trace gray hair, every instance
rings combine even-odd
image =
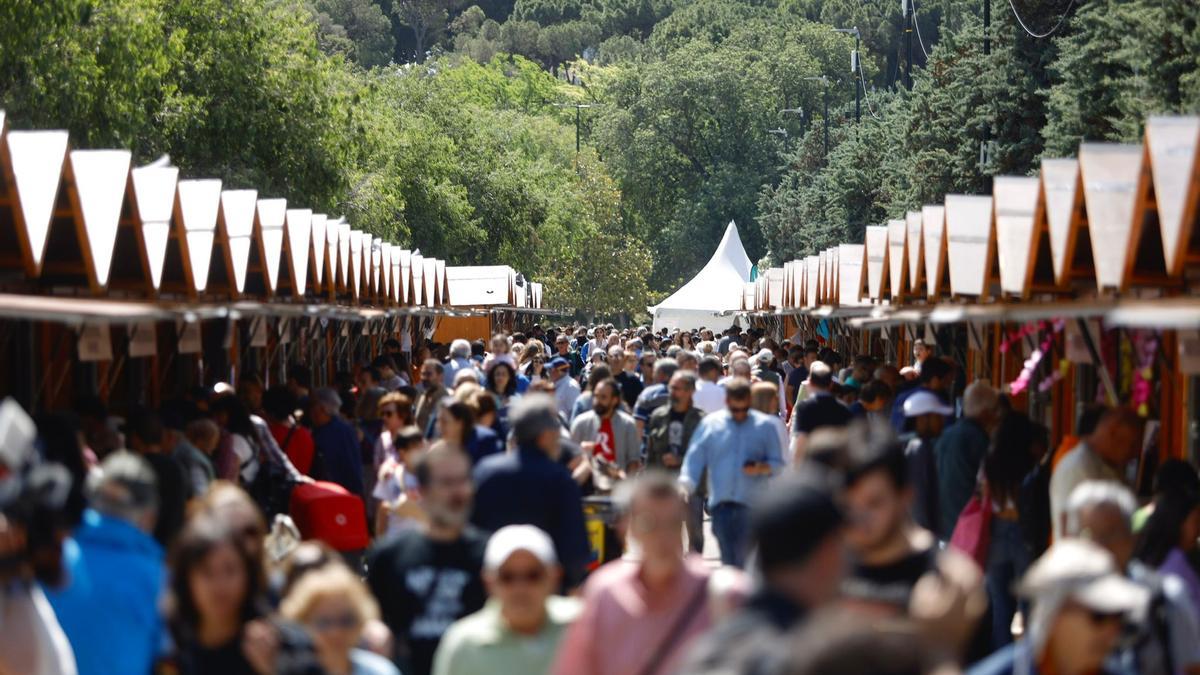
[[[695,372],[686,370],[678,370],[672,375],[671,379],[674,380],[678,379],[684,383],[693,392],[697,389],[698,377]]]
[[[561,424],[555,399],[547,394],[536,393],[524,396],[513,404],[509,417],[514,439],[519,446],[527,446],[534,445],[542,434],[549,430],[561,430]]]
[[[459,338],[452,341],[450,349],[450,356],[462,358],[470,358],[472,352],[471,343],[464,339]]]
[[[1080,518],[1084,511],[1100,506],[1108,506],[1118,509],[1127,522],[1131,522],[1137,507],[1136,499],[1126,487],[1113,481],[1098,481],[1094,480],[1081,483],[1074,488],[1069,495],[1065,509],[1067,520],[1067,536],[1078,536],[1082,528]]]
[[[655,361],[653,372],[654,377],[656,381],[668,381],[679,369],[679,365],[676,359],[668,357],[664,357]]]
[[[338,414],[343,404],[340,394],[335,389],[328,387],[323,387],[316,390],[313,394],[313,399],[316,403],[324,408],[327,414],[334,415]]]
[[[155,517],[158,507],[157,479],[152,467],[143,457],[127,451],[118,451],[106,458],[98,470],[89,477],[87,485],[90,505],[101,514],[129,522],[142,527],[147,516]]]
[[[978,380],[966,387],[963,397],[963,413],[965,417],[975,418],[987,412],[994,411],[999,403],[999,392],[985,380]]]

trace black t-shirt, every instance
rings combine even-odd
[[[446,629],[455,621],[482,608],[486,595],[480,575],[487,535],[469,526],[457,542],[434,542],[421,531],[404,531],[384,541],[369,555],[368,584],[379,602],[383,619],[395,635],[395,661],[405,675],[429,675],[434,653]]]
[[[194,643],[182,645],[178,657],[178,669],[181,675],[258,675],[244,655],[242,645],[243,637],[240,632],[234,639],[218,647],[206,648]],[[325,672],[317,659],[312,641],[302,628],[289,622],[272,622],[277,631],[278,645],[273,672],[279,675],[319,675]]]
[[[899,560],[888,564],[871,566],[859,563],[855,564],[843,584],[843,594],[851,601],[892,608],[901,613],[906,613],[912,591],[918,580],[928,572],[936,568],[937,547],[931,547],[910,554]]]
[[[793,414],[793,431],[800,433],[811,433],[815,430],[822,427],[842,427],[848,424],[852,416],[849,410],[839,401],[831,395],[825,394],[819,394],[808,399],[797,405]]]
[[[807,379],[809,374],[807,367],[802,364],[793,369],[787,376],[785,384],[797,391]]]
[[[159,501],[155,526],[153,536],[165,549],[169,549],[172,542],[182,528],[184,522],[186,503],[190,495],[191,485],[183,465],[175,456],[159,453],[147,453],[142,455],[155,473]]]
[[[670,452],[681,459],[687,450],[684,440],[685,432],[685,419],[688,411],[679,412],[672,408],[668,411],[668,425],[667,429],[668,447]]]

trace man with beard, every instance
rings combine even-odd
[[[417,400],[415,408],[415,423],[424,432],[428,430],[430,420],[436,416],[436,412],[441,401],[448,394],[447,389],[443,386],[444,374],[444,366],[440,361],[430,358],[423,362],[420,373],[422,390]]]
[[[406,530],[385,541],[370,553],[367,580],[380,605],[382,617],[395,637],[394,659],[405,674],[429,675],[434,653],[446,629],[457,620],[480,609],[487,598],[480,577],[487,538],[483,533],[467,525],[472,499],[471,466],[469,456],[456,449],[439,444],[421,456],[414,467],[429,523],[423,528]]]
[[[620,390],[615,380],[610,379],[597,383],[593,393],[593,409],[580,415],[571,425],[571,440],[579,445],[591,463],[593,482],[598,492],[606,494],[612,490],[615,482],[635,473],[640,465],[640,443],[636,423],[629,414],[619,409],[621,398]]]
[[[669,403],[654,410],[649,417],[646,439],[646,462],[648,467],[658,467],[677,475],[691,439],[703,416],[702,412],[692,404],[697,382],[695,373],[680,370],[674,373],[668,384]],[[703,553],[703,498],[690,500],[686,523],[690,549],[697,553]]]

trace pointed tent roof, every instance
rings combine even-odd
[[[740,309],[742,285],[750,280],[752,264],[741,241],[736,224],[731,221],[710,260],[692,279],[657,306],[648,308],[655,316],[657,324],[664,310],[671,310],[670,314],[677,315],[679,311],[695,312],[698,325],[715,326],[712,314],[726,310]]]

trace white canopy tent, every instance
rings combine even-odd
[[[726,329],[734,323],[733,315],[717,316],[721,311],[741,309],[743,284],[750,281],[752,264],[745,251],[735,223],[731,220],[716,250],[706,265],[687,283],[657,306],[647,308],[653,316],[653,329],[658,332],[661,328],[691,330],[705,327],[718,331]]]

